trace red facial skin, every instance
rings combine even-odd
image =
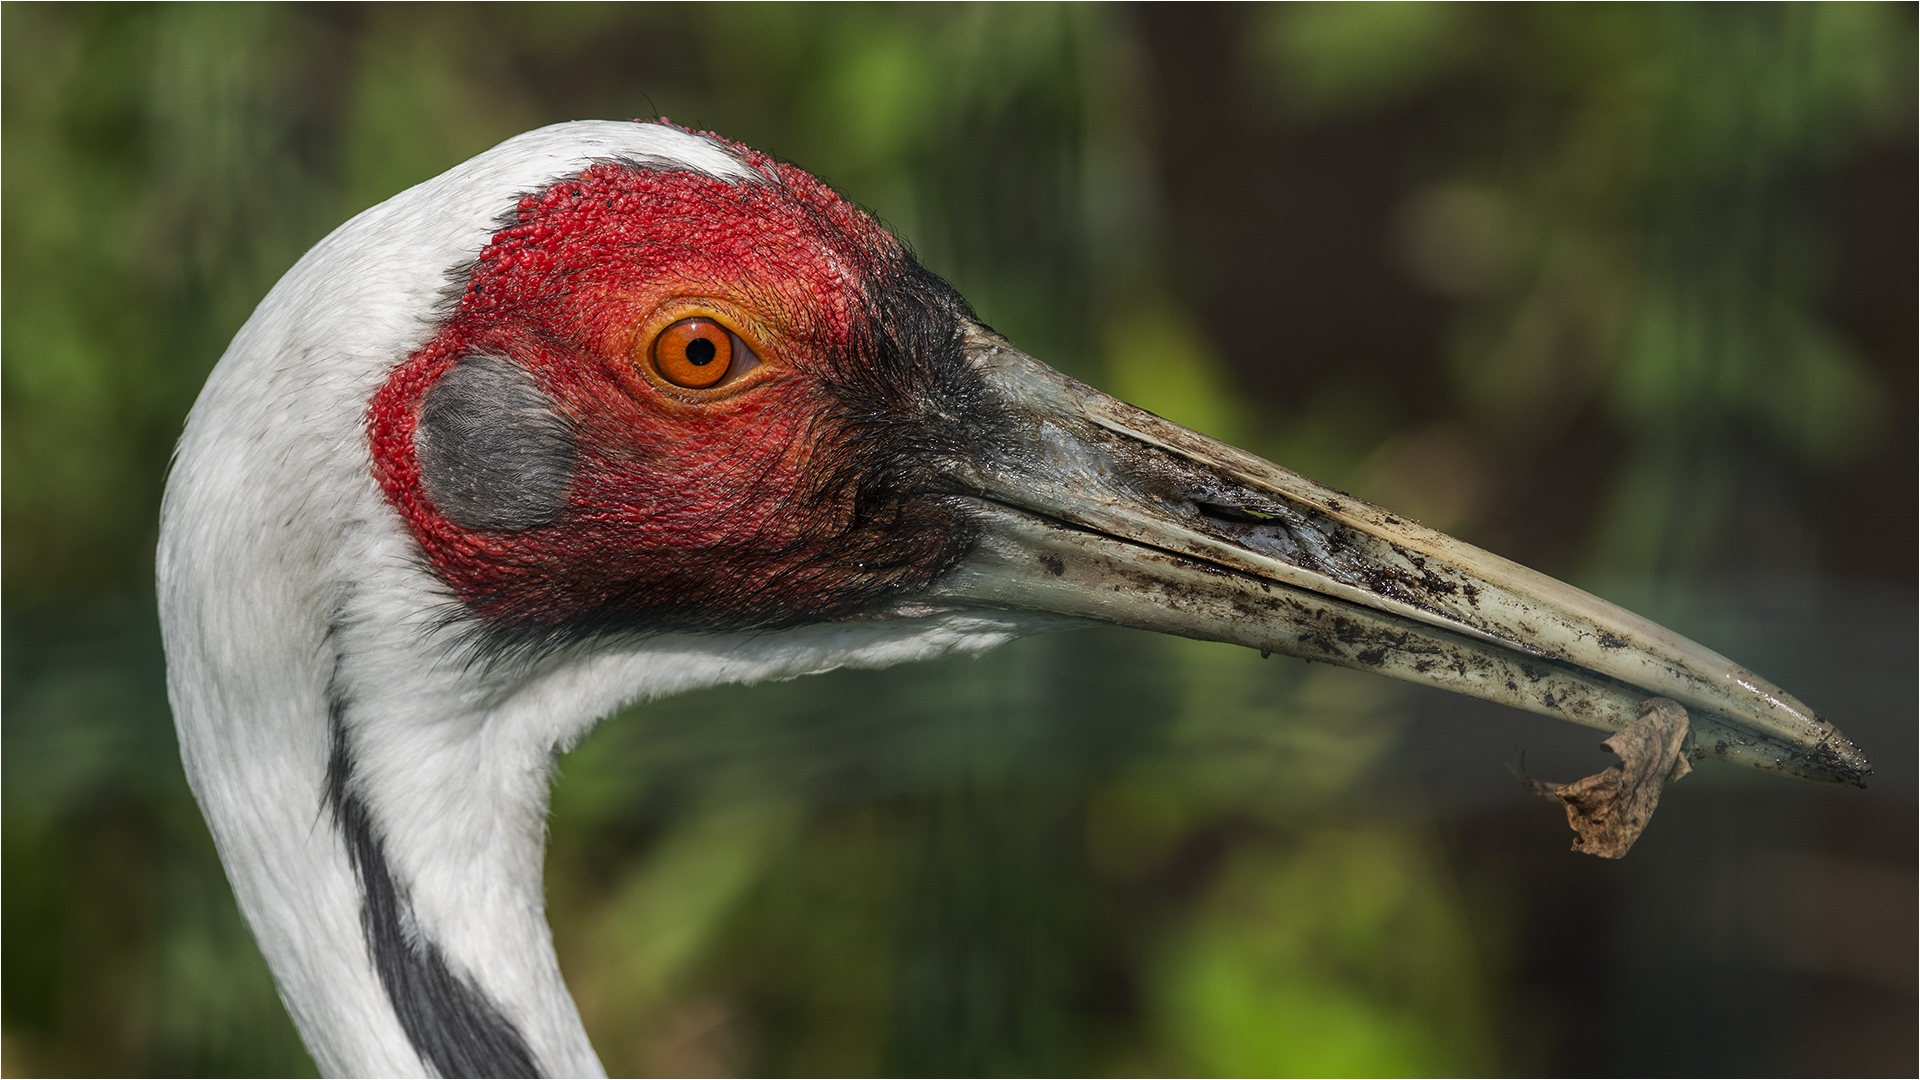
[[[766,182],[728,182],[697,173],[604,163],[520,201],[514,223],[498,232],[476,261],[464,297],[433,339],[399,366],[370,402],[369,424],[375,478],[421,544],[434,571],[483,626],[524,642],[560,641],[576,633],[641,629],[739,629],[778,626],[851,615],[934,576],[956,558],[964,529],[936,505],[874,505],[872,481],[889,456],[853,415],[909,407],[919,378],[881,347],[874,287],[909,271],[933,282],[880,226],[806,173],[729,143]],[[457,361],[479,351],[524,367],[574,429],[578,448],[570,503],[557,523],[520,531],[463,530],[437,511],[423,490],[413,439],[423,396]],[[653,368],[651,342],[664,327],[694,314],[715,318],[740,335],[762,363],[705,391],[675,387]]]

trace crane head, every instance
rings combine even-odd
[[[733,146],[757,171],[750,183],[610,161],[525,198],[468,271],[464,290],[438,334],[394,373],[373,402],[370,419],[377,474],[441,576],[470,611],[479,645],[537,648],[584,637],[635,632],[761,630],[880,613],[948,571],[972,540],[965,514],[941,495],[940,461],[973,453],[987,410],[982,379],[964,358],[964,332],[975,323],[964,301],[874,221],[806,173]]]
[[[1105,396],[1026,357],[980,322],[962,298],[870,217],[802,170],[705,135],[744,166],[745,178],[610,159],[523,196],[449,292],[437,332],[385,378],[368,413],[375,476],[453,598],[444,616],[477,655],[542,652],[597,640],[665,632],[757,631],[976,608],[1065,615],[1221,640],[1379,671],[1607,729],[1625,726],[1646,697],[1673,698],[1692,711],[1702,753],[1811,778],[1860,783],[1868,766],[1852,743],[1791,696],[1716,654],[1594,597]]]

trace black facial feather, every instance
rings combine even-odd
[[[352,786],[354,769],[349,716],[353,703],[344,675],[339,643],[343,632],[338,613],[326,632],[336,654],[326,689],[329,753],[324,788],[325,803],[341,836],[361,894],[361,926],[367,950],[402,1029],[421,1058],[443,1077],[539,1077],[543,1074],[520,1031],[470,979],[452,969],[438,944],[419,931],[403,881],[395,878],[374,816]]]

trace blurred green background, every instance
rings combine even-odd
[[[872,209],[1022,347],[1123,397],[1632,606],[1778,679],[1854,735],[1881,770],[1869,792],[1831,790],[1709,765],[1669,792],[1646,839],[1618,865],[1572,855],[1559,809],[1526,796],[1507,767],[1566,780],[1606,765],[1594,734],[1354,673],[1111,629],[1032,639],[984,658],[699,693],[617,717],[562,764],[547,875],[558,949],[597,1048],[615,1075],[1914,1074],[1915,1062],[1915,9],[1912,5],[628,6],[0,5],[4,68],[4,1073],[265,1075],[312,1072],[239,916],[176,761],[150,583],[155,520],[169,449],[206,373],[264,291],[307,247],[348,216],[523,129],[568,118],[668,116],[794,160]]]

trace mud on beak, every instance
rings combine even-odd
[[[970,557],[935,586],[939,602],[1060,614],[1282,653],[1416,681],[1599,729],[1616,731],[1634,722],[1647,698],[1666,697],[1687,707],[1697,745],[1693,753],[1805,778],[1863,786],[1871,766],[1851,741],[1797,699],[1722,656],[1613,604],[1097,392],[1022,354],[988,331],[975,330],[967,351],[1004,413],[972,460],[952,466],[980,535]]]

